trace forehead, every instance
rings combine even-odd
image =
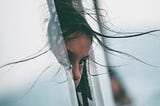
[[[84,34],[80,33],[82,34],[77,36],[76,34],[80,34],[78,33],[74,33],[70,35],[66,38],[65,39],[66,48],[73,53],[79,56],[87,56],[91,45],[91,40],[87,35],[83,33]]]

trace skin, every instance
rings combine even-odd
[[[68,50],[68,55],[72,66],[72,70],[73,78],[76,88],[78,86],[81,79],[81,77],[83,70],[82,63],[87,59],[89,51],[91,45],[91,41],[89,37],[84,33],[81,33],[80,37],[79,35],[78,37],[77,34],[80,34],[80,33],[76,32],[74,33],[73,33],[67,37],[65,38],[65,42],[67,50]]]

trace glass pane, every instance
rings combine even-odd
[[[100,105],[109,106],[113,106],[112,96],[110,82],[108,74],[108,70],[107,67],[103,67],[106,66],[107,66],[107,64],[105,60],[105,55],[103,49],[100,45],[99,46],[97,41],[96,43],[96,39],[93,39],[92,48],[90,51],[89,56],[89,61],[85,62],[87,63],[86,72],[83,73],[84,75],[80,86],[81,89],[78,89],[78,97],[81,93],[82,97],[80,98],[79,96],[80,101],[82,101],[82,104],[86,104],[90,106],[96,106]],[[97,16],[94,3],[92,0],[85,0],[82,2],[86,15],[87,16],[85,16],[92,29],[96,31],[99,31],[99,27],[100,27],[95,20],[97,20]],[[102,66],[103,64],[104,66]],[[99,65],[100,64],[102,65]],[[85,85],[87,86],[84,86]]]
[[[68,65],[67,54],[64,45],[63,38],[61,34],[60,28],[57,17],[55,11],[54,1],[52,1],[52,8],[54,11],[54,21],[51,19],[49,7],[48,1],[42,0],[38,1],[34,0],[6,0],[1,0],[0,3],[1,10],[0,11],[1,16],[0,23],[0,51],[1,49],[0,56],[0,102],[0,106],[45,106],[47,103],[47,106],[63,106],[65,105],[70,106],[76,104],[74,86],[71,75],[71,70],[67,69]],[[54,34],[54,38],[58,41],[55,43],[53,39],[48,43],[48,38],[47,33],[48,23],[49,25],[49,29],[53,29],[53,32],[49,32],[50,35]],[[61,54],[60,56],[55,53],[55,50]],[[51,43],[58,44],[53,46]],[[49,23],[50,19],[52,22]],[[49,48],[52,47],[52,49]]]

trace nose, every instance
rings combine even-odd
[[[75,85],[78,86],[79,83],[81,78],[82,72],[82,70],[80,66],[78,65],[80,64],[73,64],[72,67],[72,72]]]

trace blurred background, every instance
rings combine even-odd
[[[131,54],[131,55],[136,57],[151,65],[147,65],[132,58],[121,54],[109,55],[109,60],[111,64],[117,66],[121,66],[114,69],[114,71],[118,74],[118,78],[120,79],[124,86],[124,87],[130,96],[133,104],[133,106],[159,106],[160,104],[160,84],[159,86],[160,80],[160,56],[159,58],[160,50],[160,32],[154,32],[156,33],[149,34],[142,36],[133,38],[119,39],[108,39],[107,42],[108,46],[116,50]],[[103,2],[104,3],[100,2],[100,4],[102,8],[106,8],[108,15],[109,18],[107,24],[109,26],[113,29],[117,31],[126,32],[141,32],[156,29],[160,29],[160,15],[159,11],[160,7],[160,1],[158,0],[106,0],[102,0]],[[152,65],[154,66],[149,66]]]

